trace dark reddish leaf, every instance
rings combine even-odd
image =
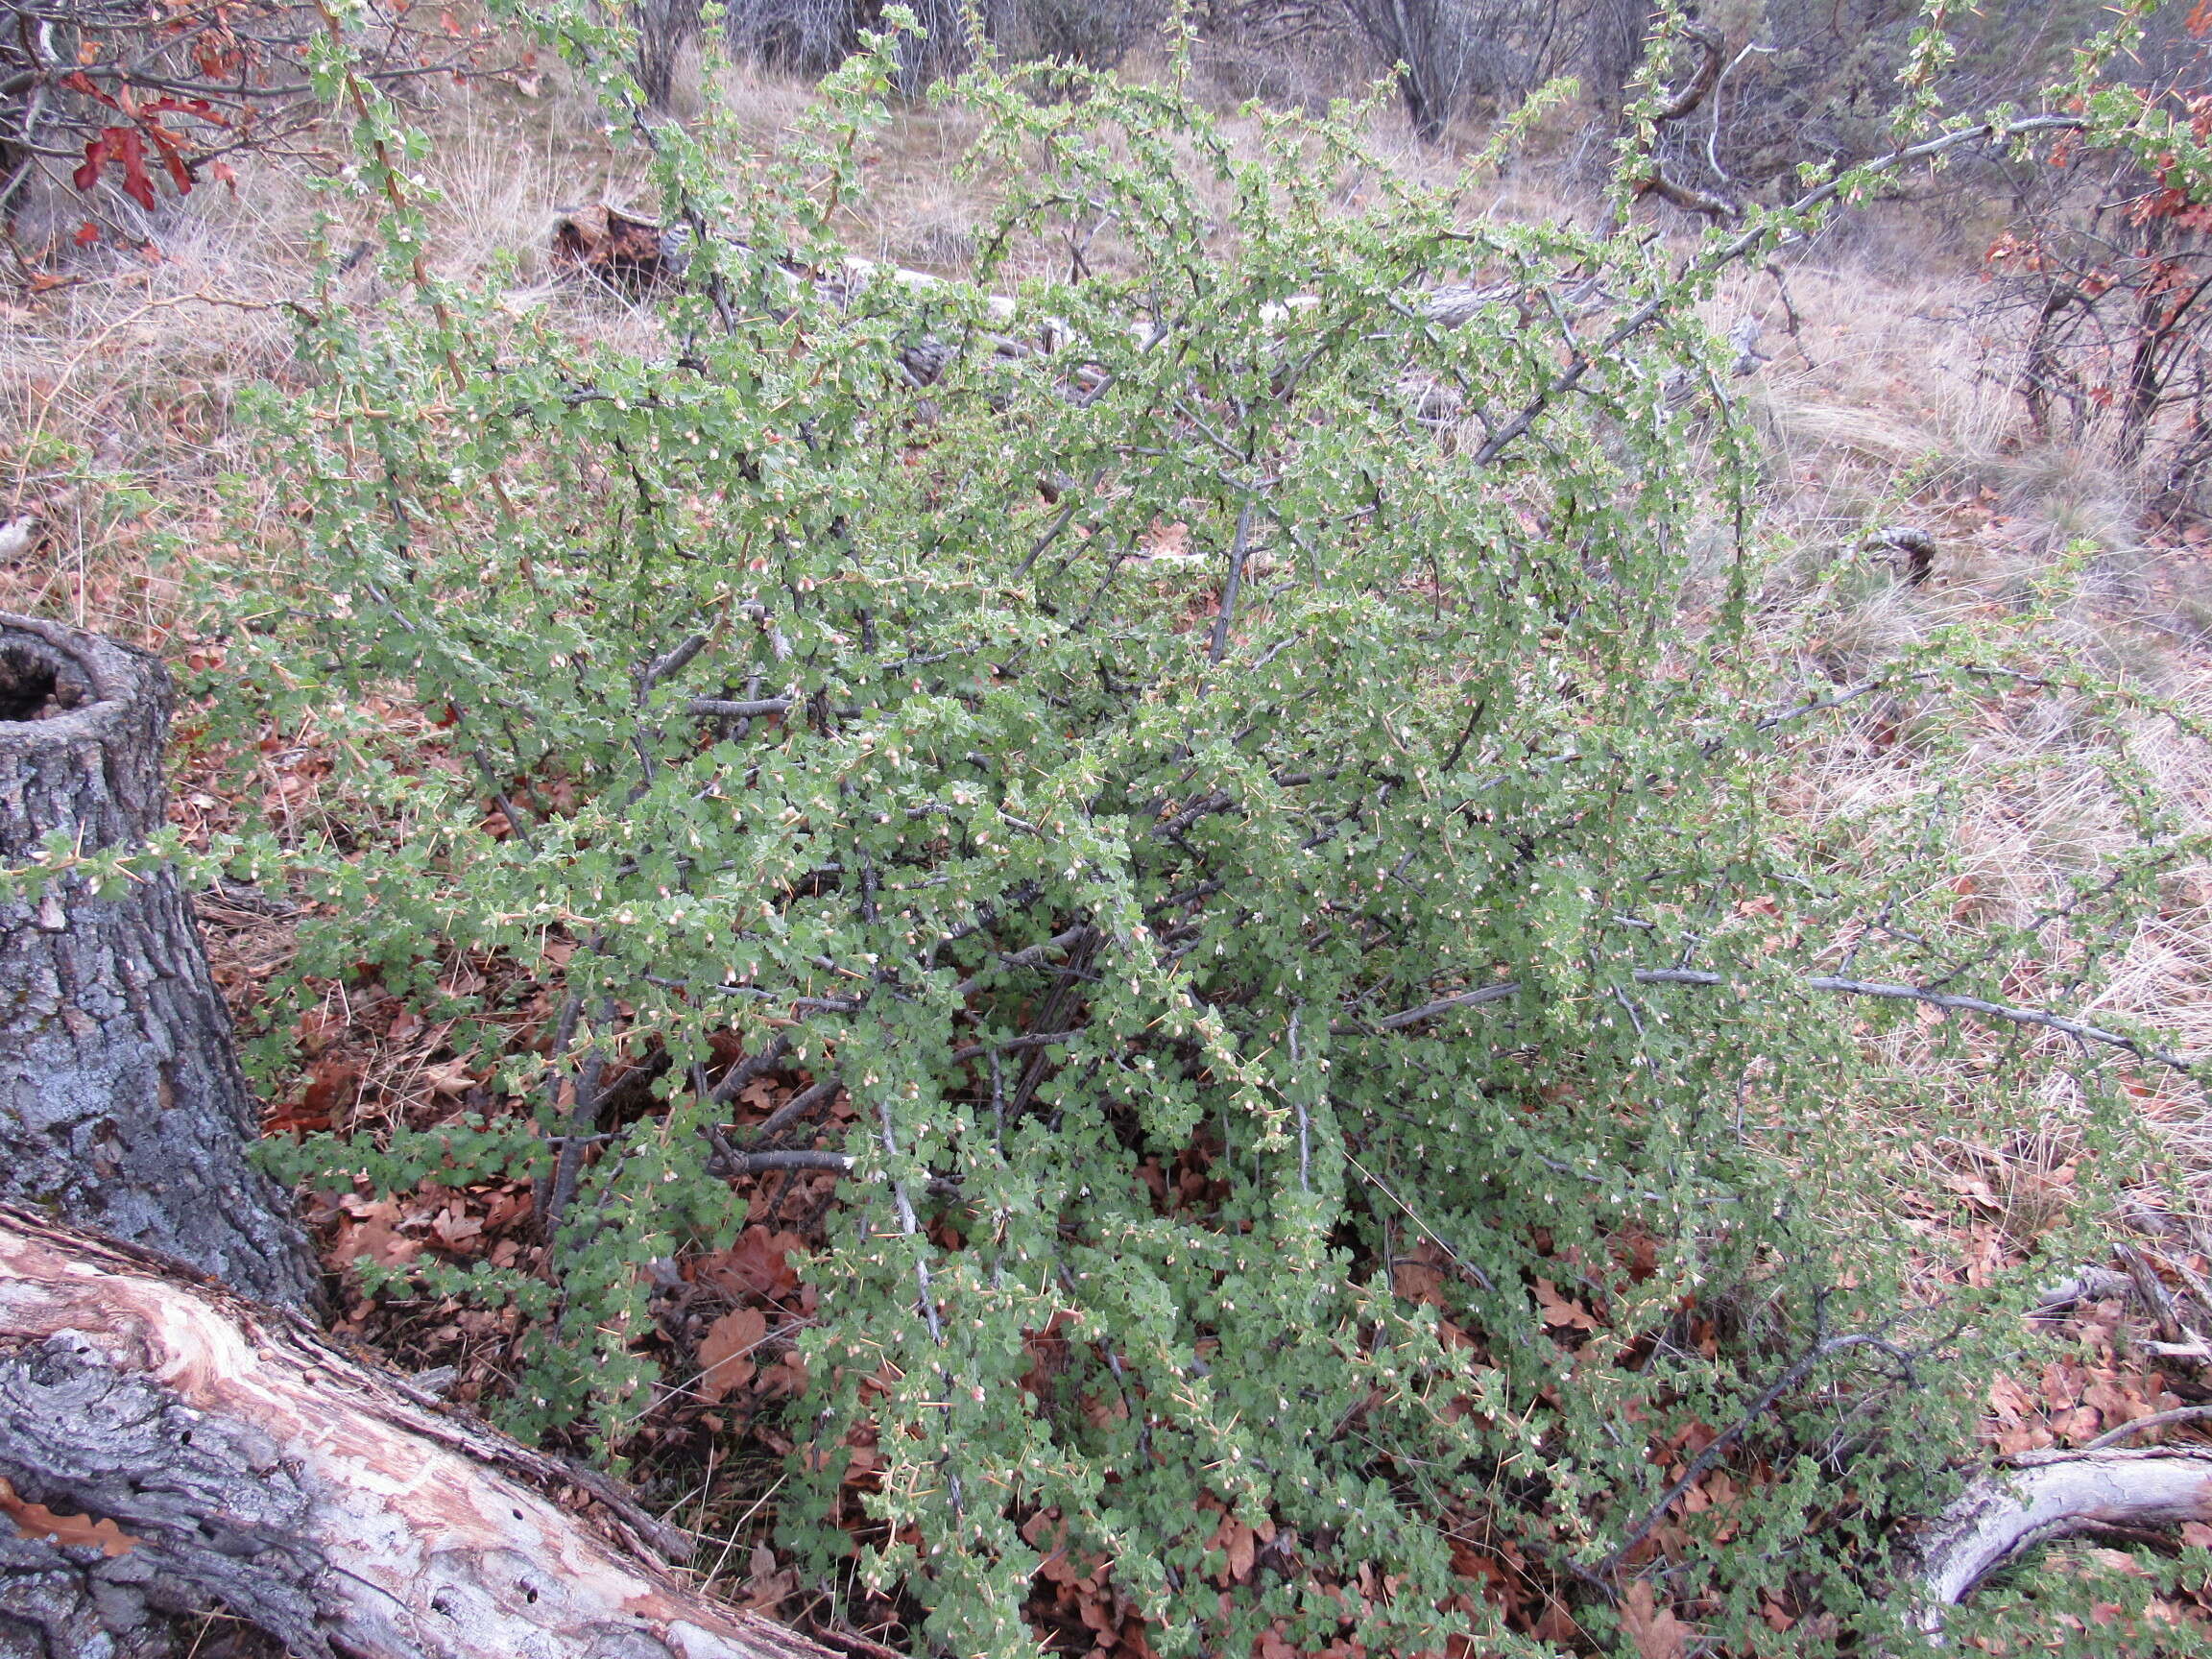
[[[88,96],[108,108],[118,108],[116,100],[98,86],[80,70],[73,72],[63,79],[62,85]]]
[[[188,194],[194,185],[191,174],[183,158],[178,138],[156,120],[147,117],[142,123],[146,135],[153,140],[159,153],[162,163],[180,195]]]
[[[120,141],[115,147],[119,152],[124,173],[124,190],[145,209],[151,211],[156,205],[156,193],[146,167],[144,137],[139,131],[134,128],[126,130],[110,130],[121,132]]]
[[[108,152],[108,133],[111,128],[86,141],[84,147],[84,161],[73,172],[72,180],[79,192],[88,192],[95,188],[106,163]]]

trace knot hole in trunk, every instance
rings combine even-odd
[[[61,652],[16,637],[0,643],[0,722],[30,722],[58,717],[92,700],[91,689],[82,667]]]

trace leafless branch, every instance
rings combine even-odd
[[[1811,990],[1887,1000],[1908,1000],[1949,1011],[1973,1013],[2017,1024],[2052,1030],[2084,1043],[2111,1046],[2189,1076],[2197,1076],[2197,1064],[2150,1046],[2136,1038],[2048,1011],[2005,1004],[1917,985],[1870,981],[1833,975],[1808,975],[1795,982]],[[1500,981],[1438,998],[1361,1025],[1336,1026],[1337,1035],[1399,1030],[1452,1011],[1507,999],[1523,991],[1520,981]],[[1713,971],[1685,969],[1635,970],[1631,976],[1635,984],[1716,987],[1728,983],[1726,976]]]
[[[1689,275],[1699,279],[1755,251],[1770,234],[1774,218],[1801,216],[1830,203],[1866,178],[1934,159],[1972,144],[2008,144],[2047,132],[2083,131],[2089,124],[2087,116],[2047,115],[2008,122],[1994,120],[1897,150],[1805,193],[1775,216],[1767,216],[1727,243],[1700,257]],[[1679,302],[1683,285],[1671,285],[1623,319],[1588,350],[1579,350],[1562,371],[1477,451],[1473,459],[1478,466],[1489,466],[1527,434],[1551,404],[1577,387],[1595,364],[1606,358]]]

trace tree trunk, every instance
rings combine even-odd
[[[768,1621],[717,1603],[680,1583],[655,1551],[688,1550],[688,1539],[639,1512],[608,1481],[510,1441],[390,1374],[368,1368],[326,1344],[298,1316],[239,1300],[144,1251],[72,1233],[15,1206],[0,1205],[0,1517],[62,1542],[0,1540],[0,1657],[68,1659],[132,1653],[137,1631],[165,1613],[221,1605],[311,1659],[834,1659],[825,1650]]]
[[[637,79],[649,109],[662,114],[676,110],[685,59],[696,46],[702,11],[700,0],[637,0],[637,12],[638,31]]]
[[[101,897],[88,876],[63,873],[29,902],[0,900],[0,1193],[61,1219],[170,1254],[259,1299],[302,1308],[314,1300],[316,1265],[286,1197],[246,1160],[259,1116],[233,1054],[229,1014],[212,983],[185,894],[174,870],[140,863],[117,897]],[[150,656],[58,624],[0,613],[0,865],[25,866],[55,834],[75,854],[129,854],[162,823],[166,806],[160,761],[173,693],[167,672]]]

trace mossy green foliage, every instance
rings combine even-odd
[[[1141,1611],[1159,1654],[1245,1653],[1263,1628],[1307,1652],[1352,1633],[1373,1652],[1431,1650],[1467,1629],[1487,1652],[1533,1651],[1454,1569],[1454,1543],[1525,1560],[1598,1646],[1623,1641],[1613,1599],[1641,1575],[1730,1651],[1824,1652],[1887,1627],[1888,1523],[1941,1503],[2005,1320],[1912,1290],[1885,1183],[1908,1178],[1883,1113],[1942,1114],[1868,1061],[1867,1035],[1915,1014],[1808,989],[1822,970],[1987,992],[2071,924],[2082,976],[2181,841],[2113,739],[2081,758],[2136,839],[2081,878],[2068,918],[2006,934],[1958,916],[1936,805],[1919,800],[1877,870],[1777,812],[1779,709],[1824,696],[1762,677],[1746,445],[1694,309],[1725,247],[1687,259],[1632,228],[1503,225],[1395,180],[1343,122],[1276,120],[1242,149],[1184,91],[1054,70],[978,73],[952,92],[985,115],[973,165],[1001,201],[974,280],[915,285],[845,266],[837,206],[861,187],[889,62],[881,51],[835,76],[811,125],[768,164],[727,168],[714,128],[654,134],[668,214],[694,230],[661,354],[637,356],[459,288],[370,308],[323,295],[302,333],[315,387],[267,411],[291,550],[237,608],[230,714],[333,733],[358,815],[290,854],[331,902],[301,963],[432,997],[440,955],[569,944],[570,1018],[549,1058],[486,1053],[526,1115],[298,1148],[294,1173],[367,1170],[385,1188],[556,1173],[555,1137],[597,1130],[543,1279],[441,1269],[438,1289],[532,1310],[508,1423],[525,1434],[589,1421],[612,1450],[653,1403],[647,1262],[729,1242],[744,1218],[708,1165],[718,1031],[843,1081],[855,1169],[831,1225],[781,1536],[821,1575],[842,1558],[927,1606],[932,1651],[1018,1654],[1045,1509]],[[1893,670],[1935,747],[2035,687],[2005,674],[2035,617],[2003,639],[1949,635]],[[609,1051],[673,1057],[642,1119],[578,1125],[559,1100]],[[830,1524],[845,1429],[870,1418],[887,1466],[867,1543]],[[1657,1511],[1688,1452],[1723,1429],[1732,1501]],[[442,723],[442,767],[377,728],[392,698]],[[1279,1541],[1226,1590],[1223,1511]],[[2102,1061],[2010,1050],[1998,1075],[2069,1064],[2096,1094]],[[1021,276],[1048,246],[1093,250],[1061,280]],[[745,722],[693,711],[698,698],[788,704]],[[1423,296],[1464,281],[1484,295],[1448,325]],[[409,279],[420,220],[401,215],[388,246]],[[616,60],[573,18],[561,34],[588,65]],[[399,153],[391,134],[362,163],[378,190]],[[1040,1394],[1032,1337],[1066,1343]]]

